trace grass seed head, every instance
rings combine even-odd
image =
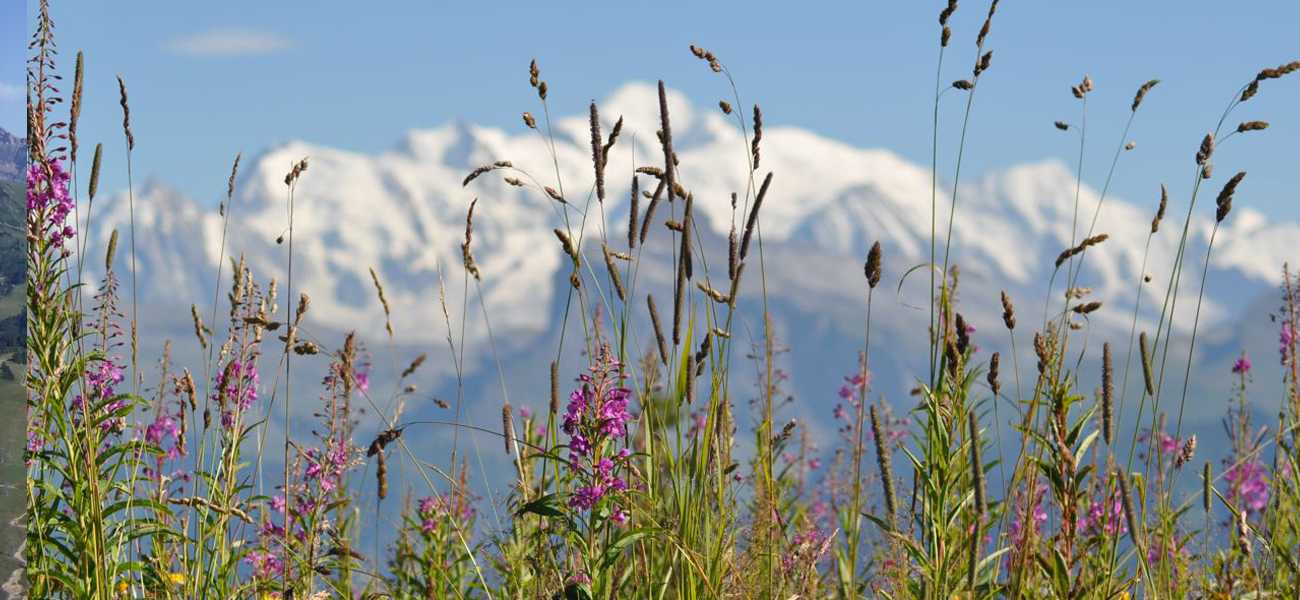
[[[873,245],[868,254],[868,258],[864,267],[869,286],[872,289],[876,288],[880,281],[882,276],[882,270],[881,266],[882,256],[882,248],[880,242],[876,241]]]
[[[1103,345],[1102,402],[1103,437],[1108,446],[1112,444],[1114,432],[1114,404],[1113,397],[1114,393],[1112,358],[1110,346],[1108,342]]]
[[[134,137],[131,129],[130,118],[130,110],[127,90],[124,82],[121,76],[117,76],[117,80],[119,84],[120,100],[120,105],[123,111],[123,128],[128,144],[128,151],[134,150]]]
[[[1009,331],[1014,330],[1016,322],[1015,312],[1014,307],[1009,297],[1004,290],[1001,294],[1001,300],[1003,308],[1003,316],[1004,324]]]
[[[1198,165],[1205,165],[1208,160],[1212,155],[1215,147],[1215,142],[1213,133],[1207,133],[1203,139],[1196,156],[1196,161]]]
[[[1157,233],[1159,229],[1159,226],[1165,215],[1168,202],[1168,195],[1164,184],[1162,182],[1161,187],[1161,196],[1157,212],[1152,222],[1151,229],[1151,234]]]
[[[1154,381],[1152,370],[1150,349],[1146,332],[1142,332],[1139,337],[1140,353],[1143,371],[1145,390],[1148,395],[1154,397],[1155,394]]]
[[[994,352],[990,358],[989,367],[987,375],[987,382],[995,398],[998,396],[1000,389],[1000,383],[999,379],[1000,371],[1000,352]]]
[[[103,143],[97,143],[93,157],[91,175],[89,183],[89,188],[88,192],[90,201],[93,201],[97,191],[102,157]]]
[[[1158,79],[1151,79],[1145,83],[1138,89],[1131,107],[1132,111],[1135,112],[1143,101],[1147,93],[1156,85],[1161,81]]]

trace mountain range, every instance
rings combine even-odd
[[[15,182],[23,181],[27,158],[27,147],[25,138],[19,138],[0,127],[0,180]]]
[[[322,330],[355,330],[381,341],[384,321],[368,271],[374,268],[391,307],[397,343],[406,348],[446,348],[448,333],[438,295],[444,291],[455,333],[464,319],[469,371],[496,383],[489,352],[493,343],[507,369],[528,369],[530,380],[543,381],[568,300],[569,266],[552,231],[564,219],[538,186],[507,186],[504,175],[563,191],[575,232],[585,223],[583,251],[592,274],[605,286],[600,239],[616,251],[626,249],[629,187],[636,166],[660,164],[657,94],[649,83],[629,83],[599,103],[604,133],[622,116],[622,135],[607,159],[607,200],[594,199],[588,118],[584,115],[553,120],[554,145],[536,131],[517,133],[461,122],[410,132],[386,152],[370,155],[296,141],[270,147],[241,166],[228,210],[225,255],[246,254],[257,277],[279,277],[282,308],[297,301],[285,299],[290,228],[286,173],[305,156],[310,164],[294,189],[293,289],[311,294],[310,324]],[[932,172],[886,150],[857,148],[795,127],[769,127],[763,133],[759,174],[775,173],[761,218],[763,278],[747,274],[739,331],[761,330],[763,307],[757,293],[764,278],[775,325],[792,347],[793,387],[832,400],[841,374],[853,371],[865,324],[866,287],[861,265],[873,241],[884,246],[886,282],[874,295],[873,346],[873,370],[887,374],[888,390],[905,390],[924,367],[928,270],[907,271],[930,260]],[[1105,306],[1090,316],[1090,339],[1127,340],[1137,286],[1145,285],[1138,328],[1154,330],[1187,208],[1185,198],[1173,198],[1160,232],[1148,240],[1158,194],[1140,204],[1097,194],[1058,161],[1042,161],[995,172],[958,184],[950,254],[961,269],[961,309],[980,329],[975,341],[993,349],[1005,346],[999,297],[1003,289],[1017,302],[1027,331],[1040,323],[1056,256],[1088,233],[1106,233],[1110,239],[1088,251],[1078,283]],[[1242,325],[1267,317],[1284,262],[1299,263],[1300,223],[1271,221],[1247,206],[1238,206],[1216,235],[1199,316],[1198,363],[1219,365],[1247,345],[1268,348],[1267,329]],[[187,316],[191,301],[210,308],[222,245],[223,216],[217,211],[154,180],[134,192],[135,245],[141,302]],[[733,208],[730,194],[752,189],[747,163],[749,145],[735,117],[698,107],[680,93],[668,92],[680,181],[694,194],[702,254],[715,270],[726,261],[727,237],[734,223],[743,227],[743,207]],[[681,205],[661,207],[641,258],[631,305],[644,317],[644,293],[662,296],[660,308],[671,304],[671,243],[662,224]],[[1214,229],[1213,206],[1203,197],[1190,221],[1186,268],[1173,323],[1179,337],[1191,332],[1207,243]],[[93,218],[92,248],[104,249],[112,230],[129,231],[128,196],[119,193]],[[475,198],[473,249],[483,274],[480,309],[474,291],[466,298],[460,252],[467,210]],[[954,185],[940,177],[934,199],[941,238],[946,227]],[[503,159],[514,165],[461,184],[471,170]],[[1065,285],[1056,277],[1048,313],[1060,310]],[[124,236],[116,264],[125,278],[130,268]],[[88,261],[87,284],[98,280],[97,261]],[[633,332],[641,342],[651,339],[645,322]],[[183,338],[182,318],[165,334]],[[1022,331],[1019,348],[1024,353],[1030,334]],[[448,375],[450,359],[433,370]],[[642,190],[654,182],[642,174]]]

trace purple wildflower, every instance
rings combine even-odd
[[[1234,465],[1225,473],[1225,479],[1228,483],[1230,492],[1229,499],[1235,504],[1249,512],[1259,513],[1266,507],[1269,499],[1269,486],[1264,468],[1258,462],[1250,461]]]
[[[1294,350],[1297,339],[1300,339],[1300,326],[1292,323],[1283,322],[1280,330],[1279,339],[1279,350],[1281,357],[1281,362],[1286,363]]]
[[[30,164],[27,171],[27,202],[29,234],[47,240],[51,246],[61,247],[64,241],[74,235],[73,229],[66,223],[68,215],[73,211],[74,203],[68,190],[69,174],[63,170],[62,161],[51,160],[46,162],[40,161]]]

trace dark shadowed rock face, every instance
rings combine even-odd
[[[0,180],[12,181],[16,182],[22,180],[27,158],[27,149],[26,140],[15,136],[2,128],[0,128]]]

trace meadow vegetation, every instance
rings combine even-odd
[[[1135,304],[1130,338],[1087,342],[1089,314],[1129,310],[1089,299],[1083,263],[1108,238],[1079,213],[1044,298],[1001,298],[1005,339],[1032,354],[976,354],[959,293],[961,256],[949,256],[951,221],[943,223],[937,174],[933,183],[930,261],[906,273],[884,273],[880,243],[864,259],[862,310],[868,314],[857,371],[846,374],[835,413],[839,439],[810,441],[808,429],[790,417],[780,353],[817,350],[782,347],[765,314],[740,314],[737,294],[765,288],[761,210],[780,201],[762,164],[762,110],[744,102],[721,57],[691,46],[727,98],[718,104],[746,137],[735,158],[749,167],[749,184],[732,195],[733,220],[726,256],[703,255],[690,181],[679,178],[672,117],[660,82],[659,154],[628,174],[605,173],[605,159],[622,138],[622,123],[590,110],[592,189],[567,189],[556,173],[524,173],[503,157],[466,175],[529,189],[555,209],[555,240],[567,257],[570,307],[560,344],[579,345],[588,364],[552,362],[546,412],[500,406],[499,446],[471,449],[461,442],[451,456],[419,456],[407,442],[407,431],[469,436],[462,393],[448,394],[445,420],[409,420],[369,391],[387,369],[372,368],[361,340],[392,341],[392,328],[325,341],[301,325],[312,304],[293,279],[293,210],[310,210],[295,187],[312,173],[306,157],[285,174],[287,277],[279,281],[251,271],[237,248],[225,248],[213,284],[225,297],[193,298],[194,339],[205,359],[190,366],[138,355],[133,231],[115,232],[107,248],[91,247],[82,232],[93,218],[103,143],[90,150],[77,137],[83,68],[59,62],[49,5],[41,2],[29,65],[30,158],[27,224],[27,554],[30,595],[41,598],[918,598],[1279,598],[1300,596],[1300,357],[1300,278],[1286,267],[1276,319],[1285,393],[1276,423],[1251,422],[1251,360],[1223,366],[1239,396],[1225,418],[1233,446],[1201,453],[1181,422],[1190,393],[1169,341],[1177,304],[1201,302],[1177,293],[1208,258],[1184,253],[1192,216],[1213,198],[1216,224],[1230,218],[1234,193],[1245,176],[1226,155],[1216,177],[1211,171],[1225,139],[1256,135],[1267,123],[1236,120],[1242,104],[1299,68],[1294,62],[1247,77],[1199,147],[1187,149],[1191,197],[1159,199],[1149,236],[1178,236],[1183,242],[1173,263],[1143,265],[1165,287]],[[930,279],[928,369],[915,373],[912,396],[874,401],[870,312],[877,293],[908,277]],[[988,47],[997,15],[994,1],[980,30],[958,46],[948,25],[955,1],[939,15],[934,128],[936,173],[941,96],[964,95],[960,155],[984,74],[997,66]],[[473,452],[505,452],[513,468],[509,497],[483,497],[473,486]],[[488,273],[474,259],[474,204],[469,205],[460,264],[446,266],[471,295]],[[535,60],[528,75],[538,106],[522,118],[544,140],[551,135],[545,76]],[[290,430],[282,446],[268,434],[270,419],[305,401],[318,421],[308,430]],[[637,274],[648,261],[668,261],[675,276],[667,289],[647,289]],[[394,356],[388,387],[398,396],[425,359]],[[127,82],[119,78],[124,138],[111,143],[129,156],[134,147]],[[296,382],[289,367],[300,360],[329,363],[323,381]],[[628,223],[608,222],[602,207],[617,192],[631,199]],[[378,555],[362,551],[362,532],[383,527],[395,541]],[[1082,389],[1081,364],[1100,354],[1102,389]],[[401,461],[415,473],[411,489],[390,488],[389,461]],[[446,339],[459,375],[467,368],[449,315]],[[1155,330],[1138,331],[1139,303],[1160,308]],[[81,283],[86,261],[102,261],[106,275],[91,287]],[[389,500],[391,515],[362,509],[358,494]],[[1071,92],[1082,115],[1094,83],[1086,76]],[[239,162],[236,157],[220,214],[229,219]],[[961,212],[959,158],[948,216]],[[1157,85],[1154,79],[1137,89],[1132,116]],[[671,239],[669,253],[645,251],[650,237]],[[948,54],[959,55],[961,78],[949,84]],[[834,447],[827,463],[808,452],[813,442]],[[378,310],[388,311],[381,280],[373,278]],[[747,323],[761,343],[737,344]],[[442,297],[430,300],[430,311],[450,314]]]

